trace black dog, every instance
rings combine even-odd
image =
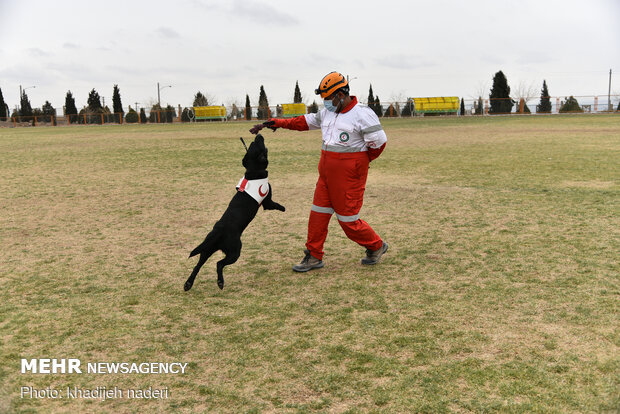
[[[199,260],[188,279],[184,285],[184,290],[188,291],[193,285],[195,279],[201,267],[215,251],[221,250],[226,256],[217,263],[217,283],[220,290],[224,287],[223,268],[228,265],[235,263],[239,258],[242,245],[241,240],[241,235],[250,222],[254,219],[260,205],[266,210],[276,210],[285,211],[284,207],[272,200],[272,189],[267,179],[268,151],[264,144],[264,139],[259,133],[251,144],[242,161],[243,165],[246,169],[245,174],[237,186],[237,191],[220,220],[214,226],[203,242],[190,253],[190,257],[200,254]]]

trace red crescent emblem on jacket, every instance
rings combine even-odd
[[[260,196],[263,197],[265,197],[267,195],[268,191],[268,190],[264,193],[261,191],[262,187],[264,184],[260,186],[258,191]]]

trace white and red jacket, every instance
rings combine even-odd
[[[351,103],[339,113],[333,112],[323,109],[317,113],[313,113],[289,119],[274,119],[276,127],[303,131],[308,130],[321,129],[323,138],[323,149],[332,152],[367,152],[371,161],[379,156],[385,147],[387,140],[386,135],[375,112],[367,106],[358,103],[356,97],[352,96]]]

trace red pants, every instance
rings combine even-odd
[[[322,151],[319,167],[319,176],[316,187],[308,225],[308,236],[306,246],[312,255],[321,260],[324,254],[323,247],[328,231],[328,225],[332,215],[335,212],[341,227],[349,239],[370,250],[378,250],[382,245],[382,240],[367,223],[359,218],[359,212],[362,206],[369,163],[369,158],[367,152],[341,153]]]

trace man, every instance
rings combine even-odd
[[[381,239],[367,223],[359,218],[359,212],[362,206],[369,163],[380,155],[386,146],[387,138],[376,114],[367,106],[358,104],[356,96],[350,96],[348,82],[342,74],[332,71],[322,79],[315,93],[323,98],[325,108],[315,114],[309,114],[289,119],[272,119],[262,124],[273,129],[280,128],[303,131],[321,128],[323,137],[322,153],[319,165],[319,175],[309,219],[305,256],[301,262],[293,267],[293,271],[302,272],[323,267],[323,246],[327,236],[329,220],[334,212],[347,237],[366,248],[366,255],[360,262],[365,265],[375,265],[388,249],[388,244]]]

